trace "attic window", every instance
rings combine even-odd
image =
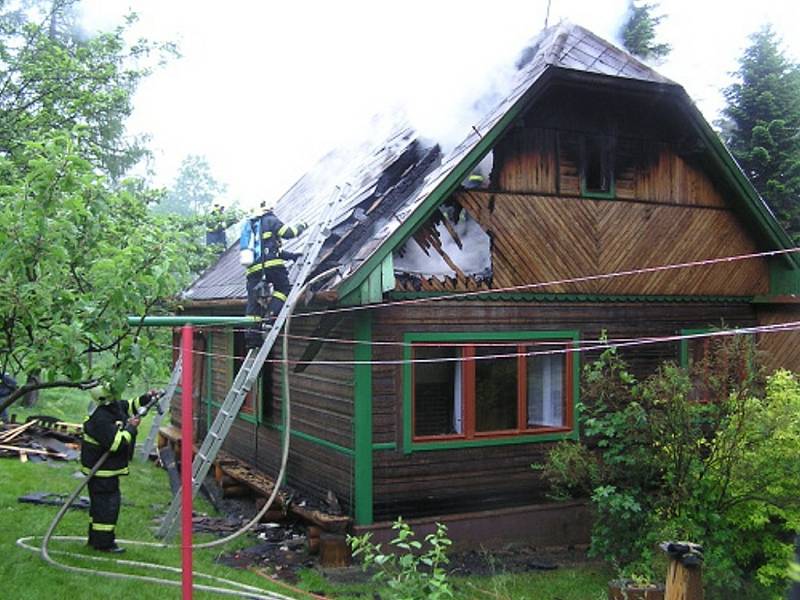
[[[613,173],[612,162],[613,152],[611,138],[604,136],[585,136],[582,141],[581,154],[581,191],[583,195],[597,195],[605,197],[613,197],[614,190],[613,185]]]

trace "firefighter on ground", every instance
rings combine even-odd
[[[294,225],[284,224],[263,201],[260,206],[261,214],[250,219],[244,223],[240,239],[240,263],[246,267],[247,304],[245,312],[246,316],[258,316],[262,318],[262,328],[268,328],[279,313],[287,298],[290,288],[286,266],[287,253],[281,251],[282,240],[297,237],[308,227],[304,222]],[[259,347],[264,341],[259,327],[252,327],[245,334],[245,343],[248,349]],[[260,297],[266,294],[268,283],[273,286],[266,308],[259,301]]]
[[[83,428],[83,442],[81,446],[81,471],[87,475],[106,452],[110,451],[108,457],[88,483],[90,502],[90,516],[88,545],[95,549],[106,552],[120,553],[125,551],[115,542],[115,529],[119,514],[121,501],[119,477],[129,473],[128,463],[132,456],[138,427],[140,420],[137,414],[140,406],[147,404],[159,392],[154,390],[128,401],[116,399],[108,385],[94,387],[90,392],[97,405],[85,422]]]

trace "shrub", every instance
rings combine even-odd
[[[775,372],[764,384],[754,357],[752,345],[743,339],[714,341],[712,350],[689,371],[668,363],[643,382],[637,382],[613,348],[584,370],[584,406],[581,412],[582,442],[556,446],[543,472],[557,493],[589,493],[595,512],[591,552],[614,563],[624,575],[655,576],[655,543],[668,539],[688,539],[704,544],[710,595],[739,588],[749,579],[776,595],[785,584],[794,533],[800,529],[800,387],[796,377],[785,371]]]
[[[372,544],[370,532],[360,536],[348,536],[348,542],[351,546],[354,557],[360,557],[365,570],[375,569],[373,580],[388,587],[387,598],[398,600],[442,600],[453,597],[453,591],[444,567],[448,562],[446,551],[452,543],[447,536],[447,526],[437,522],[435,532],[424,537],[428,547],[423,551],[423,544],[414,538],[414,532],[402,518],[398,518],[391,527],[398,532],[396,537],[389,542],[394,549],[384,554],[379,544]]]

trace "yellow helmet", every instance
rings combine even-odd
[[[90,389],[90,394],[95,402],[101,404],[113,401],[114,399],[110,386],[103,384]]]

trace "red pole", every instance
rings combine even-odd
[[[193,423],[192,386],[193,376],[192,372],[193,362],[193,329],[191,325],[184,325],[181,330],[182,363],[182,376],[181,383],[182,393],[181,416],[182,433],[181,452],[182,512],[181,516],[182,532],[181,540],[182,548],[182,600],[192,600],[192,495]]]

